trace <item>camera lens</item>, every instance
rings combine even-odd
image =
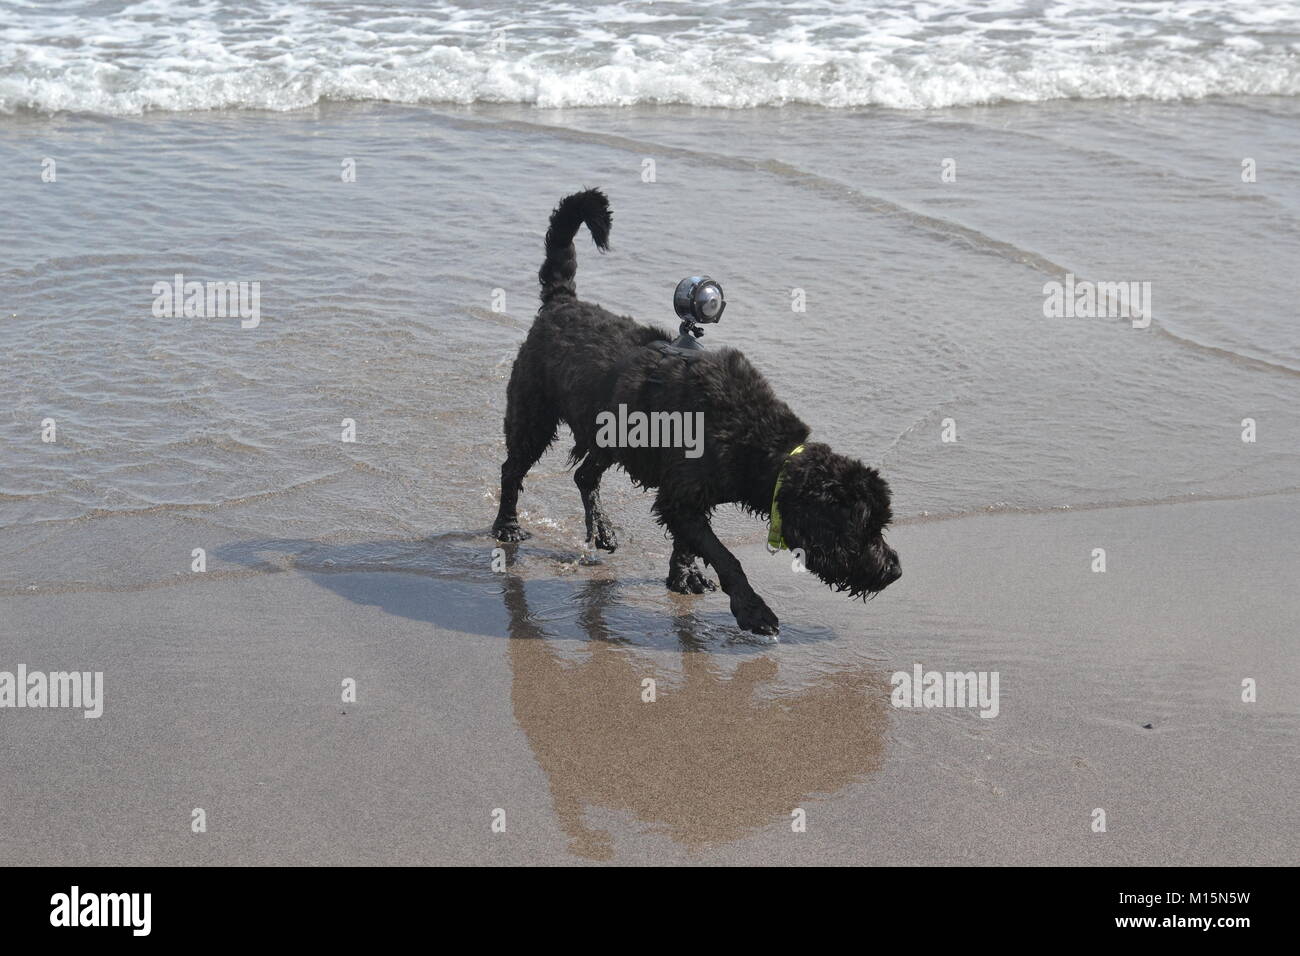
[[[697,320],[701,322],[716,322],[720,316],[724,303],[720,288],[713,283],[706,283],[699,288],[694,297],[695,311]]]
[[[702,323],[713,323],[718,321],[725,307],[725,299],[720,285],[707,276],[693,276],[682,280],[677,286],[673,296],[674,308],[678,316],[684,320]]]

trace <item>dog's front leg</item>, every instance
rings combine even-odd
[[[776,616],[750,585],[738,560],[719,540],[705,517],[700,515],[673,515],[657,509],[676,542],[681,542],[685,549],[696,554],[716,570],[722,588],[729,597],[731,610],[739,626],[745,630],[764,635],[775,635],[779,629],[779,622]]]

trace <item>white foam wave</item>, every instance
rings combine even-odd
[[[798,103],[832,107],[880,106],[913,109],[1068,98],[1173,99],[1228,95],[1300,95],[1300,7],[1290,2],[1145,3],[1139,8],[1097,3],[1075,9],[1065,2],[1033,14],[1014,4],[859,2],[807,0],[789,8],[708,0],[665,9],[627,2],[575,7],[552,0],[526,0],[522,6],[339,4],[325,8],[268,0],[239,3],[150,0],[134,4],[0,4],[0,111],[92,112],[112,115],[225,108],[290,110],[329,100],[375,100],[408,103],[522,103],[547,108],[665,103],[740,108]]]

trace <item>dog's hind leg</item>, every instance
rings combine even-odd
[[[696,564],[696,555],[682,545],[678,540],[674,539],[674,543],[666,585],[672,591],[683,594],[700,594],[710,591],[716,590],[716,586],[701,570]]]
[[[541,395],[527,394],[523,382],[528,376],[521,356],[517,361],[509,384],[505,428],[507,459],[502,465],[499,510],[493,525],[494,536],[501,541],[521,541],[531,536],[518,525],[517,503],[524,477],[555,439],[560,418]]]
[[[602,475],[611,463],[609,459],[593,451],[587,454],[574,476],[584,508],[586,527],[586,539],[588,543],[594,543],[595,547],[613,553],[617,547],[617,539],[613,528],[600,506],[599,485]]]

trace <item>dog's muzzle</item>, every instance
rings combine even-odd
[[[888,550],[888,558],[884,568],[884,586],[891,584],[898,580],[902,576],[901,563],[897,553],[891,549]]]

